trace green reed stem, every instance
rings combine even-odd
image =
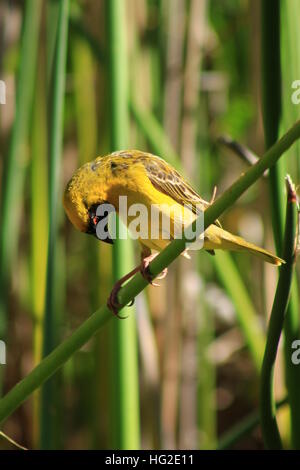
[[[140,445],[139,418],[138,365],[136,327],[135,316],[131,315],[126,322],[115,322],[112,327],[112,345],[114,362],[112,366],[112,380],[111,384],[113,427],[113,447],[120,449],[137,449]],[[110,52],[109,56],[110,74],[110,88],[111,136],[111,145],[113,151],[128,147],[129,114],[128,105],[128,79],[126,37],[126,12],[123,0],[109,0],[108,6],[109,42]],[[133,252],[130,240],[116,240],[114,244],[113,257],[113,275],[115,282],[133,268]]]
[[[46,299],[45,303],[43,356],[47,356],[53,349],[57,343],[57,319],[55,290],[56,280],[57,233],[58,227],[58,209],[61,205],[60,198],[60,171],[63,136],[63,118],[66,66],[67,43],[68,33],[69,0],[63,0],[57,4],[59,11],[52,72],[50,82],[50,95],[52,105],[49,124],[50,128],[49,145],[50,166],[49,171],[50,175],[49,186],[49,225],[47,271]],[[42,389],[41,412],[41,448],[52,448],[55,440],[55,427],[53,414],[55,389],[52,380]]]
[[[267,149],[277,141],[279,129],[281,113],[281,80],[280,57],[280,13],[279,0],[262,0],[261,4],[262,58],[261,64],[262,68],[262,108],[265,138],[265,145]],[[269,178],[270,188],[272,222],[277,252],[281,253],[283,239],[284,219],[284,199],[282,189],[282,182],[284,178],[284,164],[283,160],[270,168]]]
[[[280,2],[281,29],[280,31],[281,51],[282,73],[282,88],[285,92],[282,95],[282,122],[281,127],[288,126],[299,117],[299,106],[295,106],[291,99],[291,94],[293,90],[291,86],[295,79],[300,73],[300,34],[298,22],[300,11],[300,3],[296,0],[290,0],[287,2]],[[291,296],[285,320],[284,329],[285,340],[284,343],[285,365],[285,376],[290,405],[291,433],[291,444],[294,449],[300,449],[300,405],[299,401],[300,377],[298,366],[291,361],[291,346],[294,340],[299,339],[300,335],[299,296],[299,281],[295,272],[292,283],[291,292]],[[286,156],[288,170],[296,181],[299,181],[300,169],[300,146],[298,141],[297,143]]]
[[[283,249],[283,256],[286,262],[280,269],[280,274],[273,305],[269,323],[266,345],[261,374],[260,397],[260,411],[262,432],[265,445],[267,449],[282,449],[282,444],[276,420],[276,412],[273,388],[273,377],[278,346],[284,322],[284,318],[287,308],[289,300],[291,285],[295,264],[295,244],[298,212],[297,209],[297,200],[295,190],[289,178],[287,176],[287,199],[286,220],[285,235]]]
[[[36,81],[36,92],[34,104],[31,144],[31,240],[30,263],[30,280],[31,306],[33,317],[33,345],[34,365],[38,364],[41,360],[42,356],[43,332],[43,320],[45,300],[47,255],[48,229],[48,191],[47,172],[48,168],[47,161],[47,143],[46,104],[45,81],[40,77],[43,77],[43,67],[39,67],[39,80]],[[38,393],[34,396],[33,409],[33,437],[34,447],[38,446],[40,421],[40,394]],[[41,223],[41,214],[43,214],[43,223]]]
[[[295,57],[290,57],[287,65],[287,54],[296,53],[295,48],[297,44],[297,36],[293,36],[287,44],[286,38],[292,33],[290,29],[293,24],[290,17],[291,13],[295,19],[294,31],[297,31],[298,26],[295,6],[288,2],[265,0],[262,3],[262,63],[263,79],[262,83],[263,95],[263,114],[266,148],[270,147],[277,139],[281,115],[283,112],[283,122],[289,108],[291,116],[288,122],[294,122],[295,106],[291,103],[290,92],[281,93],[281,89],[288,90],[281,83],[281,75],[285,76],[296,64]],[[294,339],[298,338],[300,329],[299,316],[299,306],[297,282],[296,276],[292,283],[291,296],[286,316],[284,329],[285,335],[285,358],[286,380],[291,410],[291,433],[292,443],[295,448],[300,448],[300,409],[298,396],[300,384],[300,376],[290,358],[290,346]],[[285,163],[283,159],[270,169],[269,179],[270,183],[270,200],[273,230],[277,251],[280,255],[282,251],[285,209],[285,204],[282,184],[285,172]],[[293,159],[295,168],[298,145],[293,148]],[[280,62],[281,58],[283,66],[281,73]],[[290,78],[294,79],[293,71]],[[280,48],[283,50],[280,58]],[[290,81],[287,86],[292,86]],[[279,18],[283,13],[283,19]]]

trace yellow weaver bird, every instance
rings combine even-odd
[[[203,212],[212,203],[203,200],[174,168],[162,159],[149,153],[136,150],[126,150],[113,153],[85,164],[76,171],[64,190],[63,205],[71,222],[78,230],[97,236],[97,226],[101,219],[97,209],[104,204],[111,204],[118,214],[120,196],[126,196],[128,208],[133,204],[143,204],[151,214],[151,206],[158,204],[163,208],[173,207],[169,213],[170,219],[170,237],[166,240],[161,226],[157,227],[159,235],[155,239],[151,237],[152,231],[150,215],[147,222],[149,235],[144,238],[138,238],[142,248],[142,261],[140,265],[121,279],[116,284],[108,301],[108,305],[116,314],[120,306],[117,301],[117,293],[123,283],[139,270],[148,281],[152,282],[151,276],[147,269],[151,260],[157,254],[152,254],[152,250],[159,252],[172,241],[178,221],[190,223],[199,214],[199,207]],[[224,230],[217,220],[204,231],[204,249],[214,255],[214,250],[218,249],[249,252],[274,265],[280,266],[284,261],[268,251]],[[124,222],[128,225],[133,218],[128,215]],[[109,234],[103,241],[114,243]],[[185,204],[191,208],[188,214],[184,210]]]

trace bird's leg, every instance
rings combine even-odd
[[[153,277],[149,271],[150,262],[159,254],[157,253],[144,257],[142,256],[141,264],[135,268],[126,275],[116,282],[113,288],[107,301],[107,306],[118,318],[122,319],[125,318],[120,316],[118,311],[121,309],[122,305],[118,301],[118,293],[122,286],[125,281],[129,280],[135,273],[140,272],[143,277],[151,284],[154,286],[158,286],[158,284],[153,283]],[[167,267],[162,272],[158,279],[163,279],[167,274]],[[133,305],[133,300],[132,302],[130,305]]]

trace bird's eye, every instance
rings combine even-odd
[[[113,169],[117,168],[117,163],[113,162],[111,162],[111,169]]]
[[[88,211],[89,219],[89,223],[87,231],[87,233],[94,234],[95,234],[97,225],[99,221],[99,216],[96,215],[98,205],[96,204],[94,204],[94,205],[90,207]]]
[[[106,242],[107,243],[113,244],[113,240],[110,237],[110,235],[108,231],[108,225],[106,220],[108,215],[107,213],[102,216],[101,215],[97,215],[97,210],[99,206],[99,204],[95,204],[88,209],[89,218],[89,222],[88,227],[86,232],[95,236],[102,241]],[[100,222],[102,223],[103,227],[100,227],[100,230],[103,229],[104,236],[102,235],[100,231],[100,236],[97,232],[97,227]]]

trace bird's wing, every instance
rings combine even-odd
[[[151,182],[156,189],[172,198],[175,201],[182,205],[190,205],[194,213],[196,214],[210,206],[210,203],[201,198],[197,193],[183,178],[176,170],[160,158],[151,156],[151,158],[143,158],[142,161],[148,177]],[[219,221],[215,221],[216,225],[220,225]]]

